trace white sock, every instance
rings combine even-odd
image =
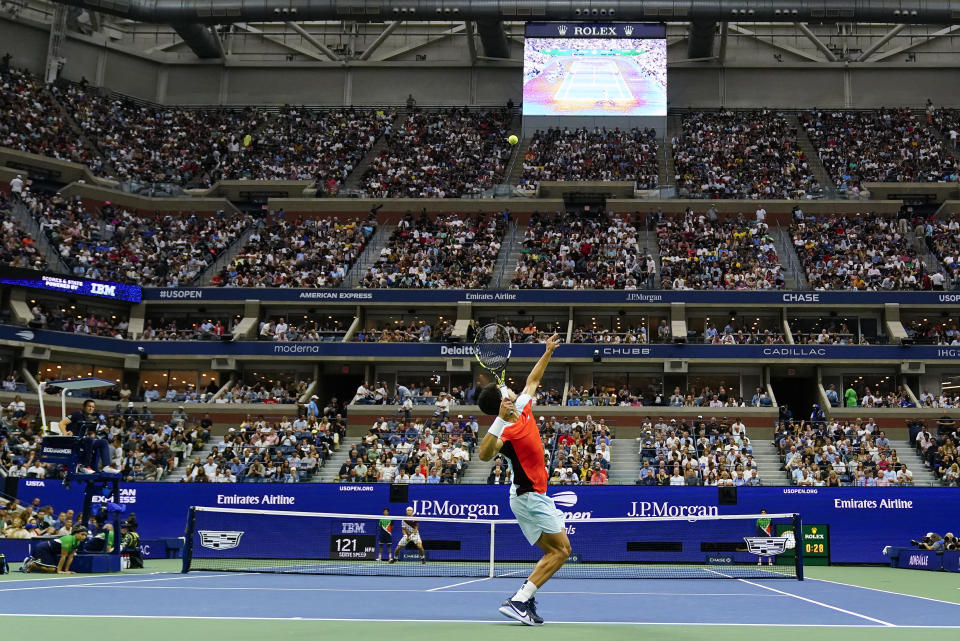
[[[525,602],[529,600],[534,596],[538,589],[538,587],[530,581],[525,581],[521,587],[512,598],[513,601]]]

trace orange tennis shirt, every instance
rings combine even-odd
[[[544,451],[539,429],[532,414],[533,400],[529,395],[523,394],[518,397],[516,406],[522,408],[519,420],[505,428],[500,438],[503,442],[500,453],[507,457],[513,471],[513,483],[516,488],[516,494],[519,495],[530,492],[545,494],[547,490],[548,476],[545,464]]]

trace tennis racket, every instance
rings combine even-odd
[[[512,342],[509,331],[501,325],[494,323],[483,326],[477,331],[474,342],[474,356],[480,365],[494,375],[498,386],[503,389],[505,382],[505,373],[512,351]]]

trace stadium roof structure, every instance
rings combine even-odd
[[[859,23],[952,25],[960,19],[960,2],[953,0],[916,0],[907,4],[896,0],[869,1],[861,0],[728,0],[707,3],[699,0],[591,0],[585,3],[520,0],[369,0],[360,3],[337,0],[243,0],[123,0],[115,2],[96,0],[56,0],[60,4],[145,23],[169,24],[198,57],[207,59],[224,58],[226,49],[217,30],[204,26],[262,22],[283,22],[333,61],[336,53],[301,27],[297,22],[322,20],[388,23],[371,48],[375,49],[386,40],[400,22],[462,21],[471,35],[476,28],[486,57],[496,59],[509,58],[510,47],[503,21],[663,21],[688,23],[688,58],[694,60],[710,56],[719,24],[725,25],[720,37],[725,37],[727,23],[792,23],[833,63],[836,54],[806,25],[839,22]]]

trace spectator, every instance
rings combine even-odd
[[[511,152],[506,139],[506,130],[513,115],[503,110],[471,112],[465,109],[451,109],[437,112],[415,110],[394,128],[387,138],[389,146],[373,160],[361,180],[368,195],[375,198],[456,198],[466,195],[477,195],[502,181]]]
[[[797,142],[797,135],[783,114],[764,110],[736,112],[727,110],[718,112],[704,112],[685,115],[681,122],[682,133],[671,141],[676,169],[676,182],[681,197],[704,198],[750,198],[797,199],[819,194],[822,190]]]
[[[484,288],[489,284],[503,237],[505,226],[501,217],[488,214],[469,217],[458,214],[442,215],[432,219],[424,212],[416,219],[410,214],[406,215],[362,281],[361,287],[384,288],[474,289]]]
[[[711,224],[704,214],[696,215],[689,207],[682,217],[665,217],[658,222],[656,228],[661,258],[661,286],[666,289],[783,289],[785,285],[775,245],[766,225],[748,222],[742,215]]]
[[[523,160],[523,170],[519,180],[519,187],[536,191],[540,181],[624,181],[635,182],[637,189],[657,189],[659,181],[657,133],[652,129],[609,130],[596,127],[592,130],[581,128],[573,130],[551,128],[544,132],[539,130],[534,134]]]

